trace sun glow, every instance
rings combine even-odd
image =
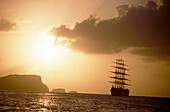
[[[38,34],[38,41],[34,47],[34,55],[35,61],[39,64],[52,64],[56,62],[58,63],[59,61],[61,62],[66,56],[68,52],[69,54],[70,50],[64,45],[60,44],[54,45],[55,41],[55,37],[47,34],[47,33],[42,32]]]

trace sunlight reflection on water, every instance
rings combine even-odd
[[[135,97],[115,97],[107,95],[100,95],[80,94],[64,94],[44,93],[33,93],[13,92],[0,92],[0,111],[52,111],[61,112],[65,111],[70,112],[117,112],[121,111],[128,112],[132,112],[136,111],[141,112],[150,112],[155,111],[162,112],[170,111],[170,99],[166,98],[155,98]]]

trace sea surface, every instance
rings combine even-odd
[[[137,97],[133,96],[127,97],[122,97],[106,95],[85,94],[65,94],[45,93],[35,93],[15,92],[0,92],[0,112],[3,111],[46,111],[67,112],[170,112],[170,98],[164,98],[144,97]]]

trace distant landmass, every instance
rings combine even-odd
[[[77,93],[77,91],[69,91],[69,93]]]
[[[17,91],[32,92],[49,92],[49,88],[44,84],[43,84],[40,76],[36,75],[23,75],[13,74],[15,75],[10,75],[2,77],[0,77],[0,91]]]
[[[66,93],[65,89],[61,88],[57,88],[55,89],[54,89],[50,92],[59,93]]]

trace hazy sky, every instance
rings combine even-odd
[[[110,80],[108,76],[113,75],[108,71],[112,70],[111,63],[114,59],[121,57],[125,60],[130,70],[128,73],[132,75],[129,77],[131,86],[127,87],[130,89],[130,95],[164,96],[170,97],[169,80],[170,82],[170,38],[169,29],[170,23],[170,2],[167,0],[155,0],[155,2],[142,0],[28,0],[0,0],[0,76],[4,76],[10,74],[37,74],[42,76],[43,81],[51,90],[54,88],[63,88],[67,91],[75,90],[79,92],[110,94],[111,84],[107,83]]]

